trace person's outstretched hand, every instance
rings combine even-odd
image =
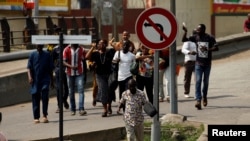
[[[182,29],[185,31],[183,32],[187,32],[187,30],[186,26],[182,26]]]

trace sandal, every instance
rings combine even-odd
[[[107,117],[107,112],[103,112],[102,115],[102,117]]]
[[[121,115],[123,114],[119,112],[121,111],[117,111],[118,116],[119,115]]]
[[[92,103],[93,106],[96,106],[96,100],[93,100]]]
[[[161,98],[160,97],[159,102],[164,102],[164,100],[165,99]]]
[[[35,124],[40,123],[39,119],[34,119],[34,122]]]

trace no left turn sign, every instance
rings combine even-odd
[[[141,13],[138,17],[136,23],[135,30],[138,37],[142,44],[147,47],[151,49],[153,49],[160,50],[170,46],[175,40],[177,35],[178,29],[178,27],[177,22],[175,17],[171,12],[167,10],[162,8],[155,7],[146,10]]]

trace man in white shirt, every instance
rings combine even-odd
[[[191,80],[192,76],[192,72],[193,74],[195,67],[196,55],[197,51],[196,53],[197,46],[195,42],[191,41],[185,41],[182,47],[182,52],[185,56],[184,63],[185,70],[184,81],[184,96],[187,98],[189,98]],[[192,34],[196,34],[196,30],[194,29]]]
[[[113,62],[118,62],[119,64],[118,76],[119,94],[119,99],[121,99],[122,94],[127,88],[127,84],[129,80],[133,77],[130,71],[130,67],[133,61],[135,61],[135,55],[129,51],[130,45],[130,43],[129,42],[125,42],[123,45],[123,46],[122,50],[116,52],[113,58]],[[123,112],[125,109],[125,107],[123,107]],[[120,57],[119,57],[118,53],[119,54],[120,52]]]

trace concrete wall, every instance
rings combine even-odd
[[[1,77],[0,80],[1,81],[0,86],[0,98],[1,96],[0,103],[0,107],[4,106],[11,105],[24,102],[27,102],[31,100],[31,95],[28,94],[28,90],[29,86],[27,82],[27,73],[25,72],[21,73],[8,76]]]
[[[226,36],[237,33],[242,33],[243,31],[243,26],[244,22],[247,17],[246,15],[242,16],[216,16],[215,19],[215,33],[216,37],[221,37]]]
[[[0,106],[1,107],[17,104],[25,102],[30,102],[31,98],[28,92],[29,91],[29,87],[27,81],[27,76],[26,69],[22,72],[11,75],[4,76],[0,76]],[[220,51],[216,52],[213,53],[214,58],[221,58],[231,54],[237,52],[248,49],[250,48],[249,43],[250,33],[239,33],[241,34],[236,34],[224,37],[218,38],[217,39],[220,49]],[[178,46],[177,49],[177,54],[176,58],[177,63],[182,64],[183,64],[184,57],[180,50],[182,46]],[[92,83],[92,73],[88,71],[88,76],[87,83],[86,87],[90,87]],[[56,95],[54,90],[50,92],[51,97],[52,96]]]
[[[30,86],[27,81],[27,73],[26,68],[23,72],[11,75],[0,77],[0,99],[0,107],[13,105],[23,103],[32,101],[31,100],[31,95],[29,94],[29,90]],[[53,89],[54,90],[50,90],[50,96],[55,96],[55,90]]]
[[[64,140],[73,141],[85,140],[88,141],[121,141],[125,140],[126,136],[126,131],[125,127],[118,127],[116,128],[115,128],[104,130],[97,131],[85,133],[82,133],[70,135],[64,135]],[[57,141],[59,140],[58,136],[57,138],[50,138],[49,141]],[[38,141],[48,141],[48,139],[38,139],[40,140],[35,140]]]

